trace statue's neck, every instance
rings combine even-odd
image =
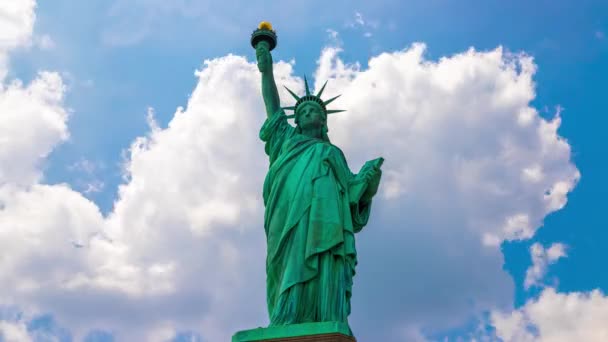
[[[302,129],[300,134],[313,138],[321,139],[322,137],[322,129],[320,128],[310,128],[306,129]]]

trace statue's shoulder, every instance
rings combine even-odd
[[[341,148],[336,145],[332,144],[331,142],[325,141],[324,144],[325,145],[329,155],[331,155],[333,159],[339,160],[342,163],[347,164],[346,162],[346,158],[343,151],[342,152]]]
[[[325,142],[333,152],[334,150],[336,154],[337,153],[342,156],[344,156],[344,154],[340,147],[330,142],[327,141]]]

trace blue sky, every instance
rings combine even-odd
[[[9,57],[5,85],[19,78],[27,87],[42,70],[57,72],[66,87],[60,106],[70,113],[66,122],[70,138],[49,143],[50,155],[38,159],[35,166],[43,175],[35,184],[64,184],[84,202],[89,199],[104,217],[89,218],[104,228],[72,229],[79,242],[93,250],[92,237],[107,235],[129,244],[155,232],[126,237],[131,226],[158,225],[160,231],[183,225],[191,228],[169,245],[177,248],[191,236],[210,252],[174,257],[169,248],[139,246],[129,256],[135,266],[156,270],[182,266],[184,260],[198,260],[214,250],[243,276],[248,273],[229,262],[250,256],[263,256],[262,236],[248,228],[247,221],[260,219],[259,204],[255,201],[263,170],[242,175],[235,170],[243,167],[265,167],[264,160],[225,152],[210,139],[194,152],[165,141],[189,136],[189,126],[199,122],[201,135],[214,133],[205,131],[204,125],[214,120],[186,122],[190,116],[205,118],[246,107],[257,115],[259,95],[231,81],[232,75],[249,70],[226,55],[243,56],[251,64],[255,55],[249,45],[249,35],[260,20],[271,20],[279,34],[279,45],[273,52],[274,62],[284,61],[285,82],[297,82],[304,75],[329,75],[332,92],[345,92],[346,102],[335,105],[356,104],[335,126],[343,129],[365,129],[363,111],[355,108],[384,108],[356,100],[348,75],[370,75],[388,83],[390,77],[367,64],[369,59],[386,53],[407,56],[390,62],[405,73],[419,72],[406,61],[418,41],[426,46],[419,65],[445,65],[473,48],[482,55],[502,46],[502,60],[532,56],[536,70],[532,72],[529,106],[537,110],[538,123],[561,119],[557,138],[570,149],[552,159],[544,148],[527,152],[523,147],[517,161],[541,165],[547,178],[572,184],[566,191],[568,204],[548,210],[537,209],[532,186],[511,187],[503,203],[471,198],[470,207],[464,199],[486,192],[463,191],[464,184],[409,184],[410,174],[424,173],[428,166],[412,164],[417,150],[434,154],[438,166],[457,155],[472,163],[485,161],[484,148],[509,137],[521,138],[522,142],[534,136],[518,132],[505,117],[517,115],[515,103],[490,114],[491,108],[425,94],[424,77],[403,83],[402,94],[484,124],[453,126],[438,119],[436,129],[411,132],[413,148],[399,149],[397,140],[369,139],[376,144],[363,148],[336,128],[337,139],[355,164],[375,157],[374,152],[401,161],[410,168],[387,164],[393,178],[385,174],[384,187],[402,184],[396,196],[388,192],[375,208],[371,229],[358,237],[361,262],[356,281],[353,317],[350,318],[354,331],[369,340],[376,329],[385,329],[387,340],[489,339],[525,340],[502,326],[492,313],[525,313],[529,324],[536,325],[533,340],[560,341],[551,337],[556,327],[546,325],[528,309],[550,303],[552,291],[563,296],[577,296],[582,309],[591,302],[590,291],[608,292],[608,273],[602,272],[608,259],[608,237],[603,218],[607,204],[608,184],[603,177],[608,173],[604,138],[608,118],[604,115],[605,81],[608,79],[608,3],[602,1],[406,1],[346,2],[266,5],[262,2],[224,3],[177,1],[66,1],[38,2],[35,21],[27,41],[4,48]],[[234,329],[220,320],[234,312],[213,313],[213,299],[223,298],[212,286],[222,286],[220,280],[197,292],[197,287],[183,284],[206,281],[212,259],[167,280],[167,288],[185,292],[184,296],[172,295],[171,289],[132,290],[117,286],[0,297],[0,319],[24,324],[34,340],[45,340],[45,333],[63,340],[128,340],[129,336],[146,336],[147,323],[128,319],[119,324],[109,317],[130,317],[145,308],[167,311],[149,319],[167,323],[167,340],[187,340],[193,336],[209,342],[232,331],[214,331],[212,318],[199,320],[204,314],[218,317],[218,326]],[[184,204],[175,217],[157,217],[138,223],[136,180],[159,185],[159,189],[171,189],[172,183],[145,177],[154,177],[152,160],[189,170],[156,150],[176,148],[171,154],[183,154],[183,160],[216,160],[204,153],[217,153],[219,168],[233,171],[246,192],[251,190],[252,203],[245,196],[233,201],[248,208],[235,212],[230,205],[206,208],[198,204]],[[531,235],[500,236],[500,244],[493,251],[479,241],[488,232],[484,224],[529,208]],[[211,173],[158,171],[167,177],[175,177],[176,188],[201,185],[201,192],[182,197],[204,202],[216,198],[204,192]],[[94,274],[105,267],[96,260],[105,258],[99,250],[79,257],[70,248],[66,258],[82,258],[82,264],[62,267],[56,274]],[[531,247],[538,243],[546,261],[535,284],[526,288],[524,279],[532,265]],[[38,224],[7,212],[0,241],[18,233],[21,226]],[[139,298],[122,307],[106,308],[85,318],[74,318],[105,299]],[[494,165],[487,175],[493,184],[510,184],[510,163]],[[244,329],[265,323],[262,310],[248,309],[235,323]],[[230,280],[240,284],[238,298],[263,297],[263,276],[249,290],[245,280]],[[507,67],[464,80],[464,88],[502,77]],[[243,96],[235,105],[218,106],[204,96],[223,93]],[[395,107],[395,117],[387,116],[406,136],[411,129],[396,118],[407,117],[413,109]],[[479,136],[470,150],[458,150],[461,135]],[[321,56],[335,50],[331,72],[323,73]],[[433,182],[433,176],[449,171],[429,168],[429,178],[412,176],[412,180]],[[233,147],[244,150],[250,135],[233,137]],[[383,323],[365,315],[383,309],[390,318]],[[260,120],[239,117],[256,136]],[[199,304],[210,309],[180,310],[179,302]],[[563,256],[551,258],[551,244],[563,244]],[[158,211],[168,211],[173,204],[160,201],[149,204]],[[213,75],[195,75],[195,70],[223,73],[217,84]],[[62,298],[81,298],[82,306],[72,302],[58,308]],[[601,312],[608,316],[604,295],[597,298]],[[257,246],[245,247],[240,241],[255,237]],[[434,259],[430,251],[442,249],[452,260],[441,255]],[[1,201],[8,208],[18,201],[10,196]],[[408,308],[425,308],[418,319]],[[163,196],[162,193],[142,191],[138,196]],[[146,118],[152,107],[157,128]],[[204,83],[225,85],[229,90],[214,89]],[[526,75],[524,61],[513,70]],[[221,213],[208,219],[205,210],[216,210]],[[347,65],[346,71],[336,67],[336,58]],[[139,151],[134,140],[142,136],[143,146]],[[13,182],[0,178],[0,186],[8,186]],[[47,255],[55,255],[56,248],[49,245]],[[483,58],[475,55],[471,63],[480,63]],[[399,294],[399,288],[419,297]],[[411,219],[399,216],[418,211]],[[403,230],[390,230],[403,222]],[[261,269],[263,259],[250,272]],[[451,232],[447,226],[463,226]],[[414,243],[408,240],[416,235],[420,240]],[[176,305],[165,307],[163,299]]]

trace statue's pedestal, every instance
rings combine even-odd
[[[315,323],[306,323],[255,329],[240,331],[233,335],[232,342],[356,342],[356,339],[351,335],[349,327],[346,323],[338,322],[319,322]]]

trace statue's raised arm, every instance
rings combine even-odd
[[[262,75],[262,93],[265,105],[267,116],[270,117],[278,111],[280,107],[280,101],[273,73],[273,65],[272,56],[270,52],[276,45],[276,35],[272,29],[271,23],[262,22],[252,36],[251,43],[255,49],[258,66],[258,68]]]

